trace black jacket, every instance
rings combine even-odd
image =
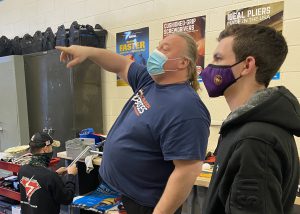
[[[224,213],[231,214],[283,214],[291,213],[296,194],[299,178],[299,161],[296,144],[293,135],[300,136],[300,107],[296,98],[285,87],[273,87],[258,92],[250,99],[248,103],[230,114],[222,125],[220,132],[220,137],[217,152],[217,157],[212,178],[207,195],[204,210],[204,214],[220,214]]]
[[[18,178],[20,182],[21,202],[21,210],[22,214],[59,214],[60,210],[60,204],[70,204],[73,199],[75,191],[75,175],[65,175],[64,180],[57,174],[49,169],[39,166],[24,165],[20,169],[18,174]]]

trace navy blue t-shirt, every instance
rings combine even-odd
[[[163,192],[169,177],[174,168],[173,160],[204,160],[209,136],[210,116],[208,110],[200,99],[198,95],[188,83],[161,85],[156,84],[148,73],[145,67],[136,63],[132,63],[128,72],[128,81],[135,94],[128,101],[108,134],[104,149],[104,154],[100,169],[100,174],[104,181],[117,191],[126,196],[145,206],[155,207]]]

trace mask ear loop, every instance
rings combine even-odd
[[[231,66],[231,68],[240,63],[244,61],[245,60],[247,59],[242,59],[244,60],[241,60]],[[241,73],[239,77],[235,79],[235,82],[239,80],[239,79],[243,77],[242,76]],[[246,68],[245,66],[244,68]]]
[[[176,57],[178,58],[173,58],[169,59],[168,57],[167,62],[168,60],[173,61],[175,60],[187,58],[189,61],[189,58],[185,57]],[[166,70],[164,68],[164,71],[178,71],[178,69],[176,69],[170,70],[172,69]]]
[[[177,57],[179,58],[175,58],[169,59],[168,57],[167,61],[174,61],[182,58]],[[176,71],[179,69],[167,69],[169,70],[164,69],[164,71]]]
[[[164,68],[164,71],[178,71],[178,69],[175,69],[171,70],[172,69],[165,70]]]
[[[241,78],[242,78],[242,75],[239,76],[239,77],[235,79],[235,83],[237,81]]]
[[[245,60],[247,59],[242,59],[244,60],[241,60],[230,66],[231,68],[244,61]]]
[[[172,61],[176,60],[184,58],[185,57],[176,57],[178,58],[174,58],[168,59],[170,58],[166,59]]]

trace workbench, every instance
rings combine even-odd
[[[208,187],[210,182],[210,178],[201,177],[197,177],[196,182],[195,180],[195,185],[198,186],[204,187]],[[64,158],[62,159],[72,160],[72,158],[68,157],[67,158],[66,152],[61,152],[57,154],[57,157]],[[99,166],[101,163],[101,157],[98,157],[93,160],[93,164]],[[296,197],[295,204],[300,206],[300,197]]]

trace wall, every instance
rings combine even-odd
[[[277,0],[176,0],[58,0],[5,0],[0,2],[0,35],[5,35],[11,38],[16,35],[22,36],[26,33],[32,34],[37,30],[45,30],[49,25],[55,31],[59,25],[64,24],[68,27],[73,20],[77,20],[80,24],[94,24],[98,23],[108,30],[109,34],[107,44],[108,49],[115,50],[116,33],[128,30],[149,26],[150,28],[150,50],[154,49],[162,37],[162,23],[179,19],[197,16],[206,15],[207,19],[206,26],[206,54],[205,63],[209,63],[212,57],[212,53],[217,44],[216,39],[220,31],[224,29],[225,25],[225,12],[230,10],[268,3],[277,2]],[[284,20],[283,33],[287,40],[289,47],[289,54],[282,68],[281,80],[271,82],[271,86],[284,84],[300,99],[300,88],[298,83],[300,79],[300,66],[298,60],[300,49],[300,42],[299,38],[300,28],[300,15],[299,11],[300,5],[300,0],[284,0]],[[102,80],[104,104],[103,108],[104,112],[104,129],[106,133],[110,128],[121,110],[123,105],[132,93],[129,87],[116,87],[116,75],[104,71]],[[215,146],[218,135],[219,124],[229,112],[227,105],[224,98],[210,99],[207,96],[203,86],[200,95],[210,110],[212,117],[212,121],[211,134],[209,148],[211,151]],[[300,149],[300,141],[297,137],[298,145]]]

